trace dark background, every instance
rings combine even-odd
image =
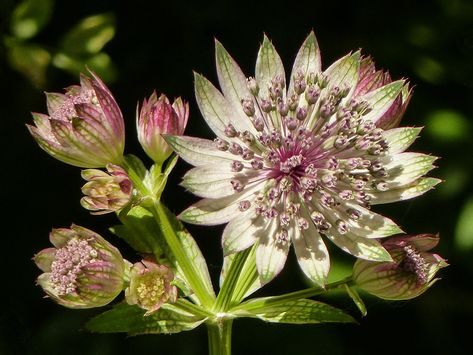
[[[266,324],[256,320],[238,320],[234,323],[233,350],[235,354],[375,354],[384,353],[425,354],[461,354],[471,352],[471,324],[473,312],[473,194],[471,181],[473,157],[471,131],[473,115],[473,2],[466,0],[402,1],[290,1],[281,6],[277,2],[211,1],[206,2],[98,1],[56,1],[50,20],[31,41],[53,52],[67,30],[85,16],[107,12],[116,19],[116,35],[103,49],[113,61],[115,71],[108,69],[110,87],[123,111],[127,126],[127,153],[135,153],[149,163],[137,142],[134,125],[136,104],[155,89],[172,97],[181,96],[190,101],[191,111],[187,134],[210,138],[211,134],[198,111],[193,94],[192,69],[215,81],[213,37],[219,39],[248,75],[253,73],[257,51],[264,32],[272,39],[289,71],[298,48],[311,29],[315,30],[321,48],[324,68],[348,51],[363,48],[363,53],[372,55],[379,67],[389,69],[394,79],[406,77],[416,88],[402,125],[427,126],[412,150],[431,153],[441,157],[438,168],[430,174],[446,180],[438,188],[417,199],[375,208],[397,221],[409,233],[440,232],[441,242],[437,251],[452,264],[440,272],[442,280],[420,298],[405,302],[387,302],[367,296],[368,316],[362,319],[352,304],[342,295],[330,296],[328,302],[348,311],[360,320],[358,325],[321,325],[297,326]],[[84,330],[84,322],[100,310],[76,311],[65,309],[42,297],[44,292],[34,284],[39,271],[31,260],[34,253],[49,246],[48,235],[51,227],[67,227],[73,222],[91,228],[108,237],[132,262],[138,258],[129,248],[107,232],[107,226],[115,222],[115,216],[92,217],[79,206],[81,180],[79,169],[54,160],[37,147],[24,125],[31,122],[29,111],[46,112],[43,91],[55,91],[77,82],[77,77],[50,65],[39,81],[17,70],[5,44],[11,35],[11,16],[17,2],[9,0],[0,0],[0,31],[5,41],[0,48],[0,83],[2,91],[0,110],[2,198],[1,265],[3,286],[0,319],[0,354],[120,354],[143,353],[168,354],[206,354],[207,338],[204,326],[193,331],[171,336],[137,336],[91,334]],[[221,264],[220,239],[221,227],[190,228],[208,261],[211,272],[216,280]],[[307,287],[292,255],[285,270],[278,279],[260,291],[258,295],[269,295]],[[175,170],[163,199],[176,214],[196,199],[176,185],[188,166],[181,162]],[[342,264],[352,261],[331,248]]]

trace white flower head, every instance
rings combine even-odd
[[[439,179],[422,177],[433,168],[434,156],[404,152],[421,131],[417,128],[396,128],[410,98],[409,85],[403,80],[392,82],[388,73],[376,70],[371,59],[357,52],[346,55],[322,72],[319,48],[314,33],[310,33],[297,54],[288,87],[282,61],[266,35],[258,53],[254,78],[247,78],[233,59],[217,40],[216,45],[217,71],[221,92],[201,75],[195,73],[195,89],[197,102],[204,118],[217,137],[215,141],[185,136],[167,136],[166,140],[183,159],[195,166],[184,177],[182,185],[203,199],[181,213],[180,218],[189,223],[208,225],[228,223],[224,231],[222,244],[226,255],[245,249],[257,242],[257,267],[262,282],[268,282],[283,268],[291,243],[294,247],[301,269],[311,280],[321,286],[325,284],[330,265],[329,255],[322,235],[345,251],[359,258],[377,261],[391,260],[390,255],[376,239],[403,232],[394,222],[370,210],[371,205],[407,199],[420,195],[437,184]]]

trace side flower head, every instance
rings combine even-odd
[[[127,303],[133,305],[135,304],[147,311],[145,315],[149,315],[159,309],[163,303],[169,302],[172,303],[176,301],[178,293],[176,286],[171,284],[174,278],[171,269],[164,265],[159,265],[150,261],[143,260],[134,264],[131,269],[130,276],[130,282],[129,287],[125,290],[125,295]]]
[[[438,255],[428,252],[431,249],[436,246],[439,240],[438,235],[422,234],[420,235],[404,236],[394,237],[384,242],[383,245],[393,257],[393,262],[375,262],[363,260],[357,260],[354,266],[353,273],[353,277],[357,285],[364,290],[380,298],[392,300],[404,300],[413,298],[418,296],[428,289],[437,279],[434,278],[436,273],[442,268],[448,265],[445,260]]]
[[[171,105],[167,97],[163,94],[158,97],[155,91],[148,100],[144,99],[139,115],[137,115],[137,128],[139,141],[147,155],[160,165],[170,156],[172,150],[168,145],[161,135],[163,134],[182,135],[185,129],[187,123],[189,111],[188,103],[178,97]]]
[[[320,52],[314,33],[310,33],[297,54],[288,83],[282,61],[266,35],[258,53],[254,78],[245,76],[235,61],[217,40],[216,45],[217,72],[221,91],[201,75],[195,74],[196,99],[204,119],[217,136],[216,141],[184,136],[166,136],[166,140],[181,157],[195,167],[184,176],[182,185],[203,199],[181,213],[180,218],[189,223],[208,225],[228,223],[223,233],[222,244],[226,256],[257,244],[257,267],[262,282],[268,282],[283,268],[291,244],[294,248],[301,269],[315,283],[321,286],[325,284],[330,265],[329,255],[323,237],[330,240],[343,250],[361,259],[390,262],[391,257],[377,239],[400,233],[401,229],[391,220],[370,210],[371,205],[400,201],[423,194],[438,183],[438,179],[424,177],[434,166],[435,156],[405,151],[419,134],[420,129],[410,127],[396,128],[410,98],[410,89],[405,80],[392,81],[388,74],[376,69],[371,59],[357,52],[348,54],[322,71]]]
[[[32,113],[35,126],[27,125],[30,132],[41,148],[56,159],[75,166],[86,168],[95,168],[104,167],[109,163],[120,164],[123,158],[125,133],[122,114],[114,98],[109,90],[97,75],[91,72],[91,78],[81,74],[80,81],[80,86],[72,86],[67,89],[65,94],[57,93],[46,93],[47,101],[48,115],[37,113]]]
[[[126,206],[130,201],[132,196],[133,184],[124,169],[119,166],[111,164],[106,165],[108,173],[97,169],[86,169],[81,172],[82,177],[88,181],[81,189],[85,196],[80,200],[81,204],[85,209],[90,210],[92,214],[104,214],[117,211]]]
[[[34,256],[34,260],[37,265],[44,273],[39,276],[37,281],[46,293],[50,297],[56,302],[68,308],[90,308],[103,306],[111,302],[123,290],[128,266],[128,262],[123,259],[119,251],[98,234],[88,229],[73,224],[70,229],[63,228],[53,229],[50,235],[50,240],[54,247],[42,250]]]

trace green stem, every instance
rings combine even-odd
[[[211,309],[214,303],[214,297],[208,293],[202,281],[196,271],[194,266],[188,257],[180,240],[162,205],[159,201],[154,201],[151,210],[155,218],[158,225],[162,232],[166,242],[180,267],[185,277],[194,293],[201,303],[206,309]]]
[[[208,333],[209,355],[231,355],[231,341],[232,323],[232,319],[222,319],[217,321],[217,323],[207,323]]]

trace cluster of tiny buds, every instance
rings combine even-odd
[[[332,228],[342,235],[349,232],[349,221],[355,221],[361,218],[361,212],[354,208],[343,207],[349,202],[369,209],[371,197],[367,190],[385,191],[389,187],[385,179],[388,175],[382,158],[389,148],[381,129],[364,116],[371,111],[365,100],[347,99],[349,87],[331,85],[326,75],[310,73],[306,75],[298,71],[293,78],[293,89],[285,96],[285,80],[279,74],[273,78],[266,89],[267,96],[261,96],[262,91],[256,79],[249,77],[246,84],[252,96],[241,98],[241,107],[255,129],[254,133],[247,130],[239,131],[230,123],[224,127],[225,138],[215,138],[215,148],[235,155],[235,160],[230,163],[231,171],[242,175],[229,181],[235,193],[242,192],[251,179],[242,180],[248,169],[260,172],[259,179],[271,181],[274,186],[259,194],[254,201],[256,213],[267,219],[278,218],[280,227],[284,228],[293,220],[301,230],[308,228],[308,221],[297,212],[291,211],[290,194],[297,194],[301,201],[308,202],[309,214],[316,228],[323,233]],[[337,209],[340,217],[327,221],[324,213],[325,209]],[[253,202],[249,200],[240,201],[239,210],[243,212],[249,209]],[[337,158],[340,152],[351,158]],[[314,123],[308,130],[307,120]]]
[[[55,256],[54,260],[51,265],[51,275],[50,280],[53,287],[59,296],[70,294],[76,291],[76,286],[77,278],[83,267],[89,264],[97,261],[98,253],[85,239],[72,238],[65,246],[57,250]]]
[[[419,253],[413,246],[409,245],[405,245],[403,248],[404,255],[402,260],[398,266],[403,270],[409,273],[414,275],[416,279],[416,283],[419,285],[424,285],[427,281],[428,277],[427,272],[427,266],[425,261]]]

